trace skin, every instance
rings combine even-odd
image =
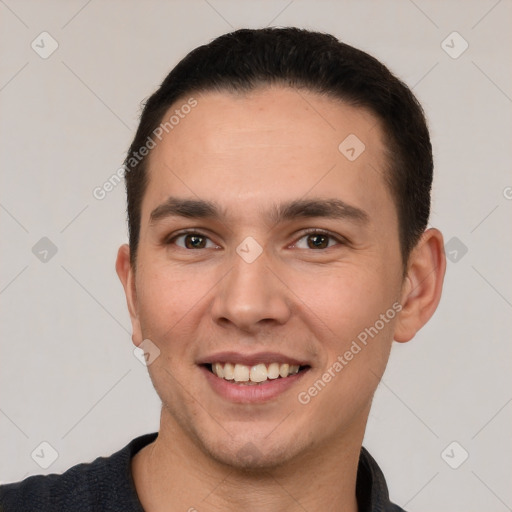
[[[163,404],[158,439],[135,455],[131,468],[139,497],[146,511],[202,510],[289,511],[342,510],[356,512],[355,488],[358,459],[373,395],[386,366],[392,342],[408,342],[433,314],[440,298],[445,266],[442,235],[437,229],[426,230],[406,264],[406,278],[400,252],[396,207],[382,177],[386,167],[384,133],[373,114],[314,93],[283,87],[268,87],[246,94],[210,92],[195,96],[199,104],[150,152],[149,184],[143,200],[136,270],[130,266],[129,246],[120,247],[115,267],[123,285],[132,322],[134,345],[148,338],[160,349],[160,356],[147,368]],[[247,353],[274,351],[309,362],[310,368],[299,383],[272,400],[257,404],[233,404],[213,391],[196,362],[212,353],[225,350]],[[268,217],[274,206],[294,199],[339,199],[365,212],[366,222],[351,218],[299,217],[276,222]],[[306,406],[298,401],[297,393],[308,390],[361,333],[397,303],[403,308]],[[216,202],[224,213],[220,219],[168,217],[151,224],[150,213],[170,197]],[[352,163],[337,148],[350,133],[365,143],[365,151]],[[253,237],[264,251],[253,263],[246,263],[235,250],[247,236]],[[181,229],[195,229],[205,248],[186,248],[184,237],[175,238]],[[310,228],[328,230],[334,238],[321,239],[303,231]],[[326,248],[311,248],[311,241],[327,241]],[[250,461],[239,455],[250,451]]]

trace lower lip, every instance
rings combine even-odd
[[[303,370],[296,374],[287,377],[264,381],[265,382],[253,385],[238,384],[233,381],[229,381],[218,377],[204,366],[200,366],[201,369],[210,385],[217,394],[232,402],[239,403],[262,403],[273,399],[283,393],[299,381],[309,369]]]

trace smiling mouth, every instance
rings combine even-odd
[[[274,362],[267,364],[260,363],[253,366],[249,366],[241,364],[237,364],[229,363],[216,363],[204,365],[208,370],[219,378],[240,385],[260,385],[272,380],[285,379],[306,371],[311,367],[308,366],[302,366],[285,363],[280,363]]]

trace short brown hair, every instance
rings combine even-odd
[[[292,27],[288,28],[243,29],[220,36],[208,44],[196,48],[180,61],[165,79],[158,90],[147,100],[142,113],[139,126],[125,160],[125,174],[127,197],[127,209],[131,263],[135,268],[140,229],[142,200],[148,183],[147,164],[148,156],[140,157],[138,152],[161,123],[169,108],[179,99],[195,93],[211,91],[246,92],[265,85],[282,84],[328,95],[354,106],[368,109],[381,121],[388,148],[387,153],[389,164],[385,177],[395,202],[398,214],[400,245],[404,267],[412,249],[427,226],[430,210],[430,195],[433,176],[432,148],[423,110],[410,89],[375,58],[362,51],[339,41],[332,35]]]

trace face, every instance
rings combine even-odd
[[[127,291],[136,345],[147,339],[161,352],[147,368],[163,404],[162,424],[213,459],[236,466],[273,467],[332,450],[334,444],[357,440],[361,443],[373,393],[385,368],[399,315],[403,279],[396,209],[383,177],[386,168],[385,143],[379,123],[370,113],[313,93],[284,88],[267,88],[242,95],[215,92],[195,96],[198,105],[164,136],[152,151],[149,160],[149,184],[143,200],[136,272],[129,270]]]

